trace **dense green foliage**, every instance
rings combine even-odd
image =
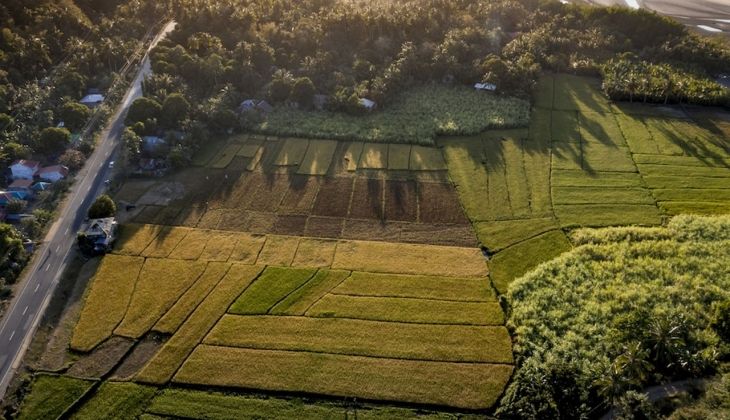
[[[272,112],[264,122],[256,124],[253,128],[258,131],[284,136],[291,136],[384,142],[432,144],[436,135],[462,135],[475,134],[489,128],[522,126],[526,125],[529,118],[529,103],[518,99],[494,97],[463,87],[446,87],[438,85],[413,88],[396,97],[386,112],[379,112],[364,116],[352,116],[344,113],[307,111],[281,107]]]
[[[635,62],[625,59],[609,61],[603,68],[603,88],[605,93],[614,100],[620,100],[639,101],[665,104],[669,103],[684,102],[703,105],[726,105],[730,103],[730,91],[715,81],[686,71],[680,70],[667,64],[653,64],[643,61]]]
[[[88,211],[88,215],[90,219],[113,217],[116,213],[116,205],[114,201],[109,195],[103,194],[98,197],[90,207]]]
[[[512,283],[507,296],[511,304],[510,323],[517,336],[515,351],[519,367],[502,402],[500,413],[506,417],[576,418],[605,410],[628,392],[661,381],[706,375],[714,370],[718,362],[728,358],[729,347],[713,327],[712,306],[725,304],[730,298],[730,260],[729,247],[730,217],[679,216],[673,219],[666,229],[646,228],[623,228],[578,232],[575,237],[578,247]]]

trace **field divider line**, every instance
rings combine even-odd
[[[327,291],[323,293],[312,303],[303,311],[301,316],[307,317],[307,312],[324,297],[329,294],[331,294],[331,291],[337,288],[338,287],[348,279],[352,277],[352,275],[353,271],[349,270],[345,270],[345,271],[349,271],[349,275],[343,278],[342,280]]]
[[[266,310],[266,314],[269,314],[271,310],[285,300],[291,295],[302,288],[306,286],[317,274],[321,270],[315,269],[311,275],[301,284],[282,297],[272,305]],[[297,249],[298,251],[299,241],[298,243]]]
[[[272,351],[279,352],[285,352],[341,356],[348,357],[348,356],[382,360],[397,360],[421,362],[442,363],[449,363],[473,365],[501,365],[514,366],[514,363],[475,361],[431,359],[385,356],[338,352],[320,351],[300,349],[293,349],[271,348],[227,345],[211,344],[202,342],[202,346],[232,349],[242,349],[266,352]]]
[[[190,317],[195,311],[217,287],[230,270],[233,264],[225,262],[221,262],[224,264],[228,264],[228,268],[218,280],[215,284],[192,309],[185,318],[179,325],[175,332],[181,327],[185,324]],[[164,317],[182,298],[200,279],[204,274],[211,262],[212,261],[206,261],[206,267],[201,274],[190,286],[186,291],[182,293],[172,306],[166,311],[162,315],[155,323],[149,331],[155,331],[161,333],[166,333],[155,329],[157,325]]]
[[[491,300],[473,300],[455,299],[433,298],[422,297],[406,296],[384,295],[372,295],[360,294],[340,293],[331,291],[327,293],[335,296],[343,296],[357,298],[361,297],[368,298],[377,298],[398,299],[417,300],[441,302],[468,303],[493,303],[499,301],[495,298]]]
[[[138,282],[145,264],[148,258],[140,256],[133,256],[139,258],[143,258],[144,260],[142,263],[134,281],[134,285],[131,293],[128,300],[124,314],[114,327],[112,331],[111,335],[115,335],[115,332],[123,322],[126,317],[128,312],[131,305],[132,299],[136,291]],[[102,343],[110,338],[112,336],[106,338]],[[99,346],[98,344],[95,348]]]
[[[355,320],[402,324],[424,325],[441,326],[462,326],[485,327],[504,327],[505,323],[497,324],[485,324],[463,323],[439,323],[415,321],[404,321],[388,320],[372,318],[360,318],[341,316],[333,316],[329,317],[306,315],[305,313],[304,317],[319,319],[336,319]],[[493,303],[498,305],[498,301]],[[248,316],[246,315],[237,315],[240,316]],[[235,313],[230,315],[236,315]]]
[[[224,310],[220,316],[216,319],[206,331],[202,332],[200,339],[192,345],[173,372],[170,377],[169,382],[174,378],[185,363],[185,362],[196,348],[202,343],[222,317],[225,316],[230,308],[251,285],[260,278],[265,269],[266,268],[262,268],[252,281],[251,280],[248,284],[231,302]],[[137,374],[143,371],[145,367],[149,366],[149,363],[154,359],[150,359],[144,367]],[[159,355],[164,347],[162,347],[155,356]]]

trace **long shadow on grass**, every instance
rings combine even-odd
[[[664,125],[656,125],[652,128],[657,130],[665,138],[677,146],[687,155],[695,158],[708,165],[712,164],[727,167],[727,165],[724,160],[728,156],[724,156],[711,149],[706,142],[708,140],[697,138],[687,139],[680,136],[678,132],[670,129]],[[727,150],[727,146],[717,139],[710,139],[709,143],[719,148]],[[666,121],[670,123],[671,119]]]

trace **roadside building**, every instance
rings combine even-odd
[[[13,179],[23,179],[32,180],[37,173],[40,169],[40,163],[36,161],[24,160],[18,160],[13,163],[10,167]]]
[[[22,200],[28,200],[33,194],[33,188],[32,190],[33,181],[25,179],[17,179],[12,182],[8,187],[8,192],[15,192],[19,193],[23,195]]]
[[[476,83],[474,86],[475,89],[481,91],[488,91],[492,92],[496,91],[497,87],[495,84],[489,83]]]
[[[377,104],[375,101],[365,98],[360,98],[359,100],[359,104],[364,108],[369,111],[373,111],[377,108]]]
[[[117,236],[118,225],[114,216],[109,218],[91,219],[88,222],[77,235],[78,243],[79,247],[85,252],[95,254],[102,254],[111,251]]]
[[[156,136],[144,136],[142,139],[142,148],[144,152],[149,153],[155,153],[162,149],[162,148],[166,147],[167,143],[163,138]]]
[[[84,105],[90,108],[95,108],[99,106],[104,100],[104,96],[98,93],[90,93],[83,97],[79,102]]]
[[[40,169],[37,174],[40,179],[46,181],[53,183],[57,182],[60,180],[65,179],[68,175],[69,171],[67,167],[62,165],[54,165],[46,167]]]
[[[258,111],[264,113],[269,113],[273,111],[273,106],[265,100],[252,99],[249,99],[242,101],[238,108],[239,113],[247,111]]]

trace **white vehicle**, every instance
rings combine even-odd
[[[113,169],[114,167],[115,161],[110,161],[108,165],[109,169]]]

